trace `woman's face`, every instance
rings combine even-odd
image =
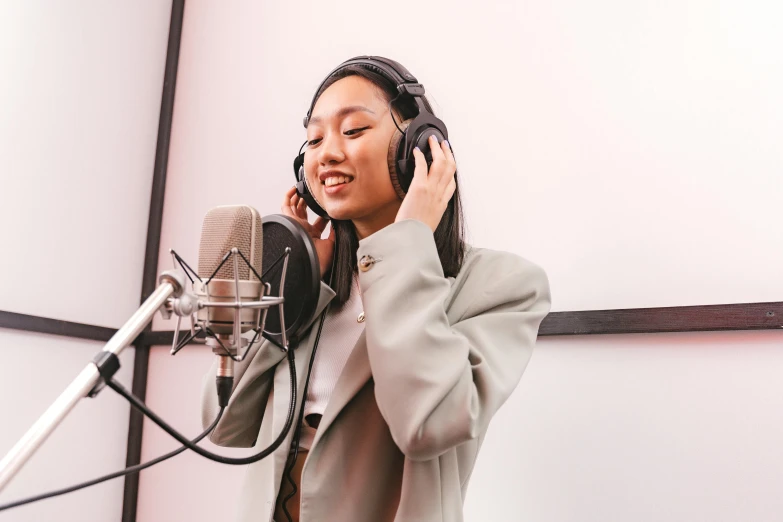
[[[361,221],[383,219],[392,222],[401,203],[392,185],[387,163],[387,154],[390,142],[396,127],[390,115],[387,102],[383,99],[381,91],[370,81],[359,76],[349,76],[335,82],[323,92],[315,104],[307,129],[308,144],[305,153],[304,165],[308,183],[316,198],[332,219]]]

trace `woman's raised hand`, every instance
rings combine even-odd
[[[456,188],[455,176],[456,168],[456,163],[448,142],[444,140],[440,145],[435,136],[431,136],[429,142],[433,160],[428,173],[426,160],[423,154],[418,148],[414,149],[415,169],[412,181],[395,219],[395,223],[405,219],[416,219],[428,225],[434,232],[438,225]]]
[[[327,239],[320,239],[323,233],[329,220],[319,216],[312,224],[308,220],[307,208],[306,203],[297,193],[295,187],[291,187],[286,193],[281,206],[281,213],[298,221],[313,240],[319,260],[321,279],[331,265],[334,253],[335,237],[334,229],[332,228]]]

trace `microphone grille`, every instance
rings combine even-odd
[[[226,253],[235,247],[240,250],[259,274],[261,274],[263,253],[262,246],[262,224],[260,215],[253,207],[242,205],[216,207],[208,211],[204,219],[199,249],[198,274],[202,279],[209,278],[221,262]],[[218,279],[234,279],[234,264],[232,259],[228,259],[214,277]],[[238,279],[254,281],[258,280],[241,257],[238,261],[239,270]]]

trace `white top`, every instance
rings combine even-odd
[[[328,401],[336,385],[338,379],[354,347],[364,328],[364,323],[360,323],[356,320],[363,309],[358,279],[358,275],[354,275],[353,282],[349,299],[339,311],[330,310],[326,316],[317,349],[304,408],[305,416],[312,414],[318,414],[323,415]],[[300,447],[309,448],[311,441],[306,441],[306,430],[303,430]]]

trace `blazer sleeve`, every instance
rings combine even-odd
[[[365,326],[368,354],[375,386],[376,401],[395,442],[406,456],[415,460],[427,460],[437,457],[453,447],[483,434],[494,414],[516,387],[531,356],[540,323],[550,310],[551,300],[547,276],[541,268],[515,254],[496,252],[466,264],[454,285],[460,285],[450,307],[460,315],[451,322],[445,311],[452,284],[444,276],[431,229],[420,221],[409,219],[391,225],[360,241],[358,259],[371,262],[366,270],[359,270],[366,320]]]

